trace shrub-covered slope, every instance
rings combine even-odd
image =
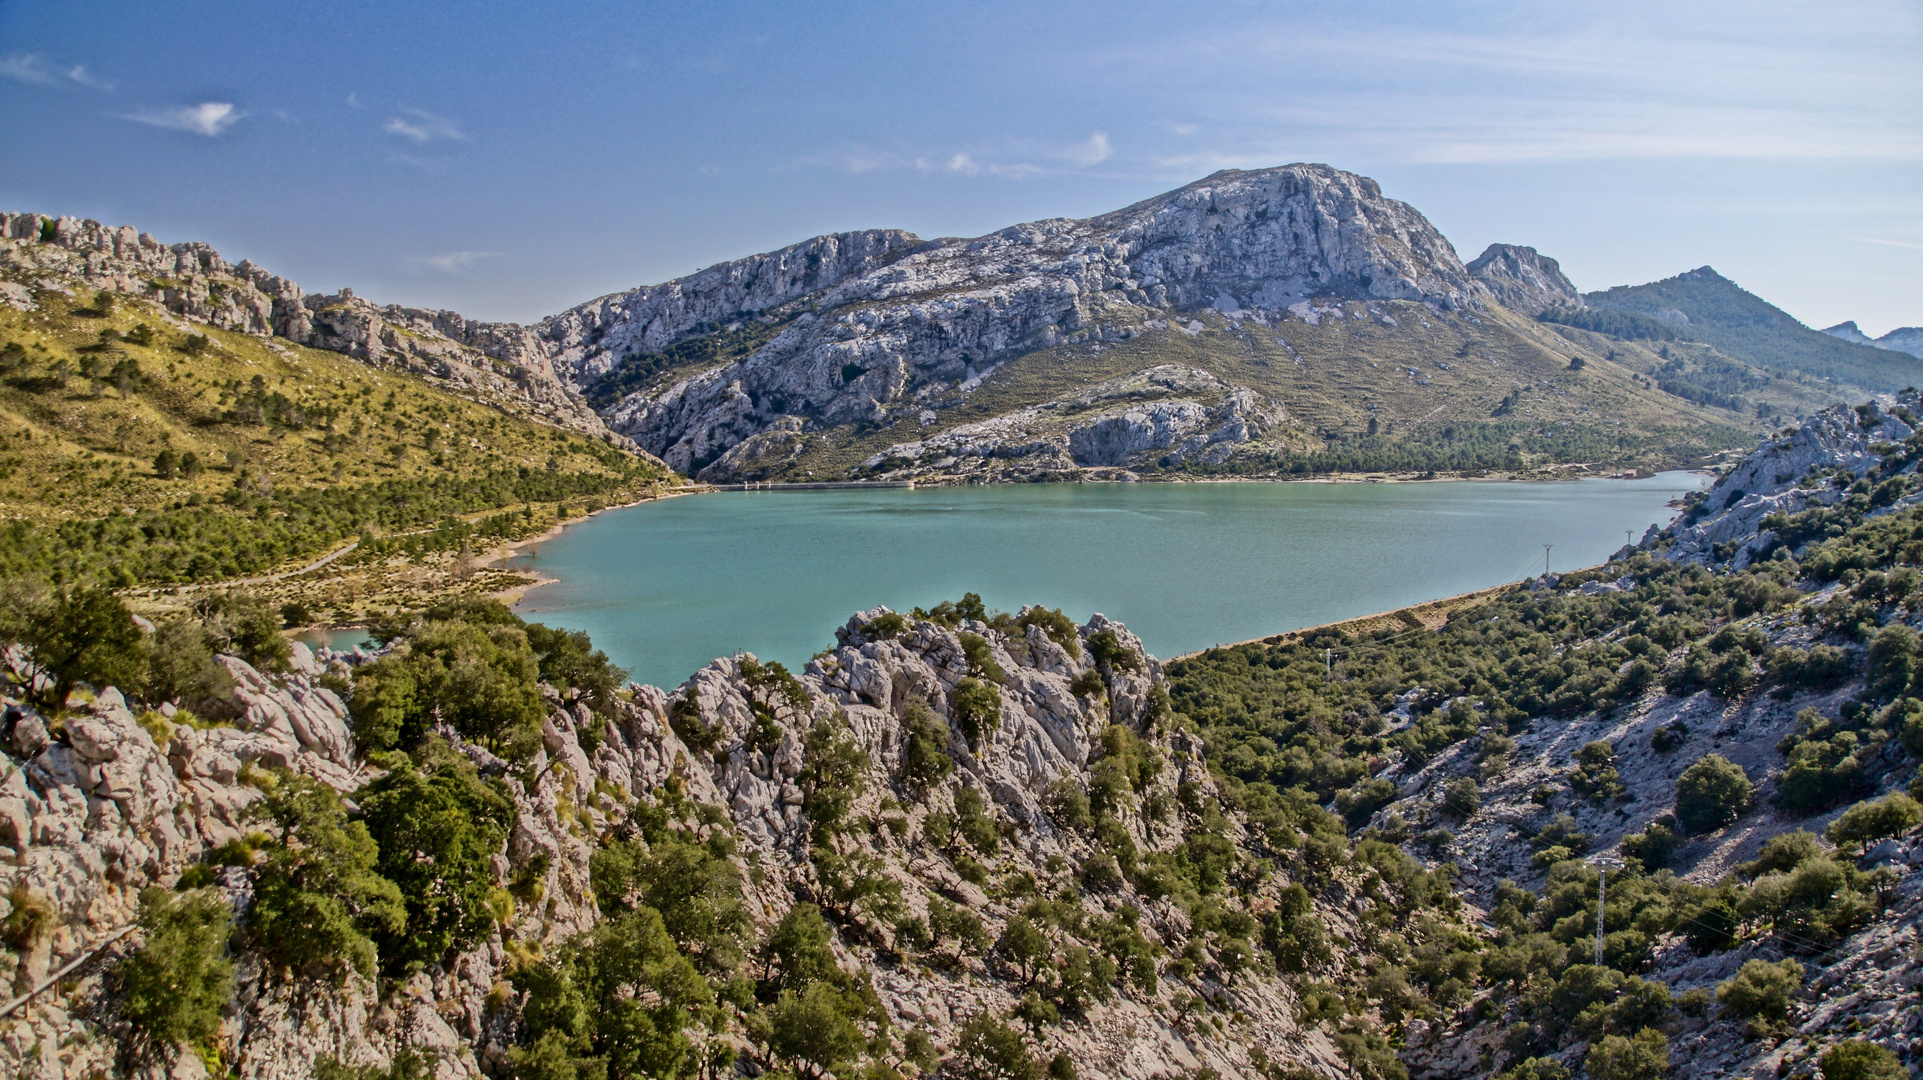
[[[166,586],[256,575],[303,564],[358,536],[468,528],[466,518],[538,504],[602,504],[637,495],[670,476],[658,463],[578,431],[545,425],[405,372],[382,370],[331,351],[182,320],[159,303],[85,288],[83,279],[42,272],[26,276],[22,302],[0,306],[0,573],[129,586]],[[474,543],[524,534],[533,522],[500,519],[473,534]]]
[[[1908,794],[1923,747],[1923,647],[1912,627],[1923,520],[1909,493],[1923,438],[1908,434],[1913,398],[1890,410],[1836,411],[1769,445],[1721,480],[1685,527],[1650,537],[1606,567],[1494,592],[1434,627],[1420,619],[1322,628],[1159,665],[1120,625],[1047,611],[987,612],[973,596],[926,612],[862,612],[799,674],[743,656],[714,661],[673,692],[627,686],[585,638],[522,622],[497,604],[461,601],[391,619],[378,655],[289,651],[258,604],[226,594],[145,632],[106,593],[8,591],[9,669],[0,838],[12,851],[1,923],[18,988],[137,923],[61,993],[36,998],[0,1040],[5,1067],[32,1074],[210,1066],[242,1075],[637,1077],[1189,1077],[1652,1080],[1675,1067],[1754,1076],[1901,1076],[1914,1025],[1923,811]],[[1804,503],[1770,502],[1763,537],[1706,548],[1690,537],[1779,496],[1733,489],[1778,473]]]

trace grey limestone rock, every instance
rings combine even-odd
[[[1555,305],[1583,307],[1585,303],[1580,293],[1563,273],[1557,261],[1541,254],[1533,247],[1492,243],[1481,255],[1467,265],[1467,270],[1505,306],[1528,315],[1535,315]]]

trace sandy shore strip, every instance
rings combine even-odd
[[[583,516],[556,523],[537,535],[502,544],[483,553],[477,560],[478,565],[504,570],[507,561],[527,550],[560,536],[566,529],[604,513],[688,495],[705,493],[713,489],[705,485],[689,485],[623,503],[607,506]],[[560,580],[533,570],[514,570],[528,578],[525,582],[486,595],[511,607],[518,603],[531,591]]]

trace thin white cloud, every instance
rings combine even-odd
[[[55,85],[58,81],[56,70],[35,54],[12,54],[0,59],[0,75],[19,82],[41,85]]]
[[[246,115],[238,110],[234,104],[226,102],[204,102],[198,104],[170,109],[150,110],[124,115],[125,119],[153,126],[184,131],[208,137],[218,137]]]
[[[910,169],[925,173],[973,177],[984,176],[1019,179],[1040,175],[1086,169],[1109,159],[1114,153],[1107,133],[1098,131],[1085,140],[1067,144],[1047,144],[1029,140],[1007,140],[999,147],[954,150],[940,153],[923,153],[856,145],[834,154],[810,158],[807,163],[832,167],[856,175],[883,170]]]
[[[1904,241],[1863,237],[1852,237],[1855,241],[1869,244],[1917,250],[1923,250],[1923,243],[1919,243]]]
[[[449,119],[423,110],[403,106],[398,108],[397,115],[390,115],[383,127],[386,132],[404,137],[423,145],[433,142],[446,140],[465,141],[468,137]]]
[[[15,53],[0,58],[0,76],[19,82],[44,86],[61,86],[69,83],[104,92],[113,90],[113,84],[93,76],[83,64],[56,66],[37,54],[27,53]]]
[[[111,83],[100,79],[89,73],[85,65],[75,65],[67,69],[66,74],[67,78],[76,83],[87,88],[107,92],[111,92],[115,86]]]
[[[350,92],[346,97],[345,102],[350,108],[359,109],[363,108],[358,99],[357,92]]]
[[[454,251],[434,255],[413,257],[407,260],[409,266],[416,272],[431,271],[450,275],[463,273],[482,261],[500,256],[500,252],[482,251]]]

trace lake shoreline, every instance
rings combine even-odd
[[[584,533],[567,530],[578,518],[496,552],[498,566],[522,580],[498,595],[525,618],[588,633],[641,681],[671,685],[713,658],[744,650],[785,663],[803,663],[850,612],[884,604],[901,612],[973,591],[1007,611],[1037,602],[1082,617],[1100,611],[1138,631],[1156,656],[1180,658],[1222,642],[1260,641],[1322,626],[1462,604],[1460,597],[1525,579],[1543,566],[1542,543],[1554,542],[1559,570],[1604,562],[1625,537],[1670,520],[1683,493],[1700,488],[1704,476],[1676,470],[1654,477],[1584,485],[1477,477],[1482,484],[1329,482],[1291,483],[1235,478],[1198,479],[1180,491],[1154,482],[958,485],[939,496],[918,498],[910,490],[763,490],[775,498],[685,502],[606,520]]]

